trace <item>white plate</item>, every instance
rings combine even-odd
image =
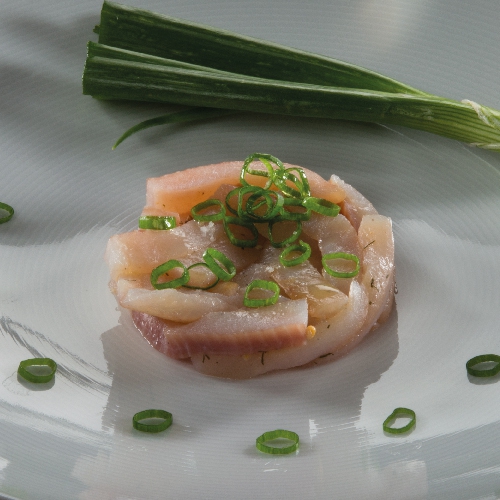
[[[500,496],[500,402],[497,379],[481,383],[466,376],[465,362],[479,353],[500,353],[499,319],[500,287],[500,155],[419,132],[381,126],[248,115],[142,132],[112,152],[110,146],[126,128],[169,107],[101,103],[80,94],[86,43],[99,16],[100,0],[41,0],[35,3],[3,0],[0,24],[0,200],[15,206],[15,218],[0,227],[0,492],[8,499],[217,499],[221,498],[380,499],[494,499]],[[394,223],[397,257],[397,310],[388,323],[342,360],[313,369],[296,370],[239,382],[202,377],[185,364],[165,358],[146,343],[119,310],[107,287],[108,275],[102,256],[109,235],[133,228],[144,202],[146,178],[193,166],[242,158],[255,151],[270,152],[285,161],[314,169],[326,177],[335,172],[363,192]],[[140,6],[347,60],[440,95],[470,99],[499,109],[500,54],[499,5],[496,0],[460,4],[450,1],[373,0],[316,2],[215,0],[144,0]],[[52,357],[60,365],[55,384],[38,389],[17,379],[18,361],[37,355]],[[282,427],[297,432],[302,440],[298,454],[277,458],[256,451],[255,438],[265,431]],[[131,429],[133,413],[158,406],[174,413],[174,426],[160,435],[145,435]],[[415,409],[418,425],[411,434],[391,437],[382,432],[382,422],[398,405]]]

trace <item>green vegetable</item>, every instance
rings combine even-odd
[[[55,374],[57,370],[57,366],[56,362],[49,358],[32,358],[21,361],[18,368],[18,374],[22,377],[30,382],[35,383],[45,383],[49,382],[53,379]],[[28,368],[31,367],[43,367],[45,366],[50,368],[50,372],[45,374],[39,374],[31,372]]]
[[[231,280],[236,274],[236,269],[232,261],[228,257],[218,250],[214,248],[209,248],[203,253],[203,258],[207,265],[214,274],[220,279],[227,281]]]
[[[139,229],[166,230],[176,227],[176,221],[175,217],[167,216],[141,216],[139,219]]]
[[[109,2],[104,1],[99,28],[99,44],[90,45],[83,76],[83,92],[100,99],[118,99],[174,103],[197,107],[244,111],[382,123],[411,127],[494,150],[500,150],[500,112],[467,100],[460,102],[429,94],[368,70],[332,59],[212,28]],[[162,123],[196,118],[202,111],[198,109],[191,114],[157,118]],[[126,50],[107,50],[103,45]]]
[[[272,281],[258,279],[252,281],[247,287],[245,291],[244,298],[244,305],[248,307],[259,307],[273,305],[278,301],[279,295],[280,290],[278,284]],[[255,289],[267,290],[273,292],[273,295],[269,297],[261,299],[253,298],[249,297],[250,293]]]
[[[495,375],[500,372],[500,356],[493,354],[482,354],[474,357],[467,361],[466,366],[467,372],[471,375],[477,377],[490,377]],[[491,363],[492,361],[496,364],[492,367],[487,369],[475,368],[474,367],[480,364],[485,363]]]
[[[187,269],[184,264],[179,261],[175,259],[171,259],[152,270],[150,277],[151,284],[155,289],[159,289],[176,288],[185,285],[189,280],[189,273]],[[164,274],[168,274],[168,271],[175,268],[182,268],[182,275],[178,278],[165,282],[158,283],[158,279]]]
[[[270,454],[289,454],[297,450],[299,446],[299,436],[295,432],[281,429],[266,432],[256,439],[256,448],[263,452]],[[292,444],[283,447],[281,446],[275,446],[267,443],[275,440],[287,440],[292,441]]]
[[[212,288],[217,285],[219,281],[219,277],[215,275],[215,281],[206,286],[200,286],[190,285],[188,279],[188,282],[183,285],[184,287],[194,289],[203,290],[207,290]],[[192,268],[201,266],[206,267],[210,270],[210,268],[206,262],[199,262],[191,265],[187,267],[187,271],[189,274],[189,272]]]
[[[383,431],[394,434],[398,434],[407,432],[411,429],[416,425],[416,415],[414,411],[410,409],[406,408],[399,407],[394,410],[387,418],[383,423]],[[392,426],[394,420],[399,417],[410,417],[410,421],[405,425],[397,428]]]
[[[222,220],[225,215],[225,210],[223,204],[219,200],[215,199],[209,199],[194,206],[191,210],[191,214],[194,220],[207,222],[208,221],[213,221]],[[218,211],[214,213],[203,214],[202,211],[211,207],[217,207]]]
[[[281,264],[286,267],[289,267],[297,265],[307,260],[310,256],[312,251],[310,245],[300,240],[299,243],[288,247],[283,250],[280,255],[279,259]],[[296,257],[289,259],[288,255],[294,252],[300,252],[300,254]]]
[[[237,217],[227,216],[223,220],[223,225],[226,235],[233,245],[244,248],[247,247],[255,247],[257,244],[259,234],[253,223]],[[230,226],[238,226],[242,228],[246,229],[251,233],[251,237],[247,238],[239,238],[236,236]]]
[[[303,205],[308,208],[314,211],[323,215],[333,216],[334,217],[339,214],[340,210],[339,206],[325,199],[318,198],[309,196],[303,201]]]
[[[336,252],[332,253],[326,254],[322,257],[322,263],[325,270],[328,274],[337,278],[351,278],[357,275],[360,269],[360,264],[359,259],[356,255],[342,252]],[[330,267],[327,263],[330,260],[337,260],[335,259],[349,260],[355,262],[355,268],[351,271],[344,272],[335,270]]]
[[[14,208],[9,205],[5,203],[0,202],[0,212],[4,211],[8,213],[8,215],[1,217],[0,218],[0,224],[8,222],[13,216],[14,214]]]
[[[140,431],[151,433],[158,433],[168,428],[172,424],[173,420],[172,414],[164,410],[154,409],[149,409],[136,413],[133,417],[133,427]],[[141,421],[152,419],[156,420],[160,418],[161,422],[143,422]]]

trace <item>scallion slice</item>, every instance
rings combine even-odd
[[[177,288],[186,284],[189,280],[189,274],[187,270],[186,266],[179,261],[175,259],[171,259],[152,270],[150,277],[151,285],[156,289]],[[182,275],[179,277],[166,282],[162,282],[158,283],[158,280],[162,275],[167,274],[167,272],[175,268],[182,268]]]
[[[32,358],[21,361],[18,368],[18,374],[25,379],[30,382],[35,383],[45,383],[49,382],[53,379],[55,374],[57,370],[57,365],[55,361],[50,358]],[[34,373],[27,369],[30,367],[50,367],[50,372],[41,374]]]
[[[257,449],[265,453],[272,454],[290,454],[297,450],[299,446],[299,436],[295,432],[281,429],[266,432],[256,439],[256,445]],[[281,446],[270,444],[271,441],[280,441],[283,440],[287,440],[292,441],[292,444],[285,446]]]
[[[286,267],[291,267],[299,264],[307,260],[310,256],[312,251],[310,245],[300,240],[299,243],[285,248],[281,253],[279,259],[281,264]],[[288,255],[295,252],[301,252],[297,257],[289,259]]]
[[[156,409],[147,409],[149,410],[144,410],[137,413],[133,416],[133,427],[137,430],[149,433],[157,433],[163,431],[172,425],[173,418],[171,413],[164,410]],[[156,420],[153,422],[142,422],[145,420]],[[158,418],[161,422],[157,422]]]
[[[355,276],[359,273],[360,268],[360,264],[359,259],[356,255],[342,252],[336,252],[327,254],[322,257],[322,264],[326,272],[332,276],[339,278],[351,278]],[[327,261],[336,259],[340,259],[352,261],[355,263],[355,267],[352,271],[348,271],[344,272],[333,270],[327,263]]]
[[[227,194],[225,200],[226,207],[230,213],[231,213],[236,216],[237,216],[238,212],[238,202],[236,203],[236,207],[232,206],[230,202],[233,197],[236,197],[238,201],[238,198],[241,187],[238,187],[233,189],[228,193]]]
[[[247,287],[245,291],[244,298],[244,305],[248,307],[260,307],[272,305],[276,303],[279,297],[280,288],[279,288],[278,284],[272,281],[257,279],[259,280],[253,280]],[[249,295],[255,289],[268,290],[274,293],[272,296],[265,298],[250,298]]]
[[[340,207],[336,204],[325,199],[309,196],[303,200],[303,205],[311,210],[321,214],[334,217],[338,215],[340,211]]]
[[[302,199],[310,195],[310,190],[308,181],[303,170],[298,167],[292,167],[276,173],[274,183],[286,196]],[[294,175],[293,171],[297,172],[298,176]]]
[[[389,415],[383,423],[383,431],[394,434],[399,434],[407,432],[413,428],[416,424],[416,415],[414,411],[408,408],[398,407]],[[405,425],[401,427],[392,427],[392,425],[398,417],[409,417],[410,421]]]
[[[228,257],[218,250],[214,248],[209,248],[203,253],[203,258],[205,262],[212,272],[220,279],[224,281],[228,281],[232,279],[236,274],[236,269],[232,261]]]
[[[194,289],[203,290],[207,290],[212,288],[217,285],[219,281],[219,277],[215,275],[215,279],[214,282],[206,286],[200,286],[190,285],[188,280],[187,284],[182,285],[187,288]],[[206,267],[210,269],[210,268],[206,262],[199,262],[191,265],[187,267],[187,270],[191,279],[192,276],[189,272],[192,268],[202,266]]]
[[[467,361],[466,366],[467,372],[471,375],[477,377],[489,377],[494,376],[500,372],[500,356],[493,354],[482,354],[474,357]],[[474,367],[478,365],[484,363],[492,363],[490,362],[496,363],[492,368],[483,369]]]
[[[246,175],[255,175],[269,178],[268,179],[263,189],[269,189],[273,184],[275,177],[275,170],[271,163],[274,163],[277,167],[278,171],[284,170],[284,164],[277,158],[269,154],[255,153],[248,156],[244,161],[240,176],[240,181],[243,186],[247,186],[251,184],[246,180]],[[251,163],[259,159],[264,165],[267,171],[259,170],[250,168]]]
[[[305,206],[302,199],[293,198],[287,197],[289,198],[284,198],[284,203],[283,207],[282,214],[286,219],[293,220],[309,220],[311,216],[311,209]]]
[[[222,220],[225,215],[225,209],[223,205],[219,200],[215,199],[209,199],[194,206],[191,210],[191,214],[194,220],[199,221],[215,221]],[[214,213],[210,213],[206,214],[200,213],[204,210],[211,207],[216,207],[219,209]]]
[[[0,224],[8,222],[13,216],[14,214],[14,208],[9,205],[5,203],[1,202],[0,203],[0,212],[3,211],[7,212],[8,215],[1,217],[0,218]]]
[[[238,195],[238,207],[237,212],[239,217],[243,219],[248,218],[252,220],[262,222],[270,220],[280,214],[284,203],[284,199],[281,193],[262,188],[255,186],[247,186],[240,188]],[[244,195],[250,194],[245,203]],[[266,207],[262,214],[261,210],[264,206]]]
[[[300,236],[302,229],[301,219],[288,218],[285,216],[281,216],[269,221],[268,228],[268,234],[271,245],[276,248],[282,248],[294,242]],[[295,223],[295,227],[292,232],[289,236],[280,241],[275,241],[273,234],[273,227],[277,224],[283,224],[289,222]]]
[[[244,248],[247,247],[254,247],[257,245],[259,233],[252,222],[246,221],[240,218],[236,217],[226,216],[223,220],[224,229],[228,238],[233,245]],[[231,226],[239,226],[250,231],[251,237],[247,238],[243,237],[237,237],[231,228]]]
[[[176,221],[175,217],[169,216],[141,216],[139,219],[139,228],[141,229],[164,230],[168,230],[176,227]]]

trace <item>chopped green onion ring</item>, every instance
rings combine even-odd
[[[171,259],[152,270],[150,277],[151,285],[156,289],[177,288],[186,284],[189,280],[189,274],[187,270],[186,266],[179,261],[174,259]],[[158,280],[160,276],[177,267],[182,269],[184,271],[180,277],[166,282],[158,283]]]
[[[244,160],[240,175],[240,181],[242,185],[246,186],[250,185],[245,178],[245,174],[260,176],[269,178],[263,189],[269,189],[273,183],[275,178],[275,171],[270,162],[271,162],[277,165],[279,171],[284,170],[284,165],[279,159],[269,154],[253,153]],[[267,170],[267,172],[260,170],[250,169],[250,165],[254,160],[259,160],[263,163]]]
[[[220,279],[227,281],[231,280],[236,274],[236,269],[232,261],[228,257],[218,250],[214,248],[209,248],[203,253],[203,258],[205,262],[211,271]]]
[[[360,269],[360,264],[359,259],[356,255],[342,252],[336,252],[327,254],[322,257],[322,264],[326,272],[332,276],[339,278],[351,278],[357,275]],[[346,272],[342,272],[336,271],[332,269],[327,265],[327,260],[340,259],[350,260],[356,263],[356,268],[352,271]]]
[[[25,379],[30,382],[35,383],[45,383],[49,382],[53,379],[55,374],[57,370],[57,366],[56,362],[49,358],[32,358],[21,361],[18,368],[18,374]],[[47,366],[51,369],[50,373],[46,374],[35,374],[26,369],[31,366]]]
[[[241,217],[248,217],[253,219],[256,221],[267,221],[281,214],[284,203],[284,198],[281,193],[274,191],[258,188],[249,197],[246,203],[245,210],[237,214]],[[262,215],[255,212],[265,204],[268,207]],[[244,191],[244,187],[240,192],[240,193]],[[240,203],[238,208],[240,209]]]
[[[226,195],[225,202],[227,208],[233,215],[237,215],[238,213],[237,208],[233,208],[230,204],[230,199],[234,196],[239,196],[239,193],[241,189],[241,187],[236,187],[238,188],[233,189]]]
[[[310,257],[312,251],[310,245],[300,240],[299,243],[285,248],[281,253],[279,259],[281,264],[286,267],[291,267],[300,264],[305,261]],[[289,259],[286,257],[293,252],[301,252],[301,254],[295,258]]]
[[[5,203],[0,202],[0,210],[6,211],[9,214],[5,216],[0,218],[0,224],[8,222],[13,216],[14,214],[14,208],[9,205]]]
[[[223,205],[219,200],[215,199],[209,199],[198,204],[194,206],[191,210],[191,214],[194,220],[199,221],[205,222],[222,220],[225,215],[225,209]],[[201,211],[212,206],[216,206],[219,208],[218,212],[211,214],[200,214]]]
[[[284,203],[283,208],[281,213],[284,218],[291,220],[301,220],[306,221],[310,219],[311,215],[311,209],[307,207],[303,204],[303,200],[295,198],[284,198]],[[285,210],[287,206],[294,207],[300,207],[305,210],[302,212],[297,212],[289,210]]]
[[[477,377],[490,377],[495,375],[500,372],[500,356],[493,354],[482,354],[474,357],[467,361],[466,366],[467,372],[471,375]],[[491,368],[487,369],[478,369],[473,367],[477,365],[486,362],[493,362],[497,363]]]
[[[147,409],[149,410],[144,410],[137,413],[133,416],[133,427],[137,430],[150,433],[157,433],[163,431],[171,426],[173,419],[172,414],[164,410],[154,409]],[[146,419],[163,419],[163,421],[158,423],[146,423],[141,421]]]
[[[176,227],[176,221],[175,217],[171,216],[141,216],[139,219],[139,228],[142,229],[165,230],[171,229]]]
[[[290,454],[297,450],[299,446],[299,436],[295,432],[281,429],[266,432],[256,439],[256,448],[262,452],[270,454]],[[283,447],[269,445],[268,442],[277,439],[286,439],[293,442],[291,445]]]
[[[383,423],[383,431],[394,434],[399,434],[407,432],[411,429],[416,425],[416,415],[414,411],[410,409],[406,408],[398,407],[386,419]],[[397,417],[410,417],[411,419],[407,424],[401,427],[391,427],[391,425]]]
[[[268,228],[268,234],[271,245],[276,248],[281,248],[285,247],[296,240],[300,236],[302,229],[301,219],[289,219],[285,216],[281,216],[269,221]],[[283,222],[295,222],[296,226],[291,235],[281,241],[275,241],[272,234],[272,229],[274,225]]]
[[[293,167],[276,173],[274,183],[286,196],[292,197],[300,199],[310,195],[309,184],[302,169],[295,167]],[[288,180],[298,189],[295,189],[287,184]],[[299,177],[295,176],[292,172],[293,169],[299,173]]]
[[[242,218],[227,216],[223,220],[223,225],[227,236],[233,245],[240,247],[255,247],[257,244],[259,234],[253,223],[240,219]],[[237,238],[230,229],[230,225],[234,225],[243,227],[249,230],[252,234],[252,239],[247,239]]]
[[[245,291],[244,298],[244,305],[248,307],[259,307],[272,305],[276,303],[279,297],[280,288],[279,288],[278,284],[272,281],[264,280],[253,280],[247,287]],[[274,294],[270,297],[262,299],[253,299],[249,298],[249,294],[256,288],[272,291]]]
[[[210,289],[217,285],[219,281],[219,277],[215,275],[215,279],[216,278],[214,282],[204,287],[200,286],[197,286],[189,285],[189,280],[186,284],[182,285],[187,288],[193,289],[206,290]],[[209,265],[205,262],[199,262],[191,265],[187,267],[188,274],[190,270],[190,269],[200,266],[204,266],[210,269]]]
[[[340,211],[340,207],[336,204],[325,199],[310,196],[305,198],[303,202],[304,206],[320,214],[334,217],[338,215]]]

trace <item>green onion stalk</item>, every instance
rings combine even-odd
[[[139,124],[126,132],[115,145],[139,130],[156,125],[205,119],[241,112],[255,112],[294,116],[336,119],[404,126],[429,132],[484,148],[500,151],[500,111],[476,103],[470,100],[456,101],[427,93],[366,69],[337,60],[214,28],[165,16],[148,11],[104,1],[100,23],[95,30],[99,36],[98,43],[90,42],[83,75],[83,93],[104,100],[124,100],[172,103],[188,106],[186,110],[158,117]]]

